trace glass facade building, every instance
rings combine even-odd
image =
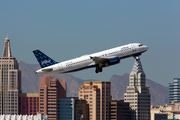
[[[74,98],[68,97],[66,98],[62,98],[58,99],[58,120],[74,120],[74,114],[75,100],[79,98]]]
[[[178,102],[180,102],[180,78],[174,78],[173,83],[169,83],[169,104],[171,104],[171,101]]]

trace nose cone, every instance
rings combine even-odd
[[[148,50],[148,46],[144,45],[144,49],[147,51]]]

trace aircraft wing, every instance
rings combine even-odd
[[[105,68],[106,67],[110,65],[114,65],[115,64],[120,63],[120,58],[115,56],[112,56],[107,58],[95,57],[90,57],[94,62],[91,64],[95,64],[96,68],[95,72],[98,73],[98,72],[102,72],[102,70],[103,64]]]
[[[102,63],[100,64],[108,62],[110,60],[106,58],[94,57],[92,57],[92,60],[96,63],[94,64],[99,64]]]
[[[96,64],[102,64],[107,63],[110,59],[115,58],[117,57],[113,56],[108,58],[95,57],[91,57],[91,58],[95,63]]]

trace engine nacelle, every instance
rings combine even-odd
[[[104,65],[106,66],[112,65],[120,63],[120,58],[118,57],[116,57],[111,59],[108,61],[109,62]]]

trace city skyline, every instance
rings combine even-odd
[[[35,114],[38,110],[39,106],[39,112],[45,117],[55,120],[60,118],[64,119],[66,118],[70,119],[74,119],[78,115],[82,114],[82,110],[88,111],[87,109],[89,108],[89,115],[90,119],[99,119],[101,120],[106,119],[108,120],[110,117],[110,113],[115,113],[114,110],[110,112],[110,108],[115,105],[109,105],[112,100],[111,91],[111,81],[103,81],[85,82],[79,89],[79,99],[85,99],[89,105],[89,107],[85,104],[81,102],[80,103],[74,102],[75,99],[67,98],[66,95],[66,91],[67,85],[65,81],[59,79],[53,78],[49,75],[46,75],[40,78],[39,93],[32,94],[28,93],[21,94],[21,72],[19,69],[19,65],[15,57],[12,57],[10,43],[10,39],[6,36],[4,47],[3,55],[1,58],[1,71],[2,75],[1,77],[2,81],[1,86],[1,97],[5,97],[1,100],[1,106],[6,111],[0,114],[9,114],[8,120],[12,114],[16,114],[14,112],[15,110],[18,115],[19,110],[25,114]],[[127,95],[125,92],[125,102],[129,102],[133,111],[133,107],[139,107],[137,110],[137,115],[140,119],[144,119],[145,117],[150,120],[150,100],[149,87],[146,87],[145,77],[145,73],[143,71],[140,59],[136,59],[129,79],[129,86],[127,87]],[[132,99],[137,102],[133,102],[134,106],[131,106],[132,102],[127,100],[129,94],[129,98],[134,96],[138,98]],[[85,107],[80,108],[77,114],[74,107],[78,104]],[[168,118],[175,116],[172,118],[178,118],[179,114],[171,114]],[[169,108],[167,109],[175,110],[178,108],[176,107]],[[83,113],[82,117],[88,115],[88,113]],[[129,105],[123,108],[126,111]],[[132,90],[137,92],[129,91],[128,90]],[[27,112],[25,109],[27,106]],[[16,101],[14,104],[14,100]],[[115,116],[114,114],[111,116]]]
[[[168,1],[138,1],[134,2],[122,1],[106,2],[108,1],[99,2],[101,1],[77,2],[73,1],[69,2],[65,1],[51,2],[43,1],[43,3],[39,1],[35,2],[31,1],[27,2],[23,1],[10,1],[12,2],[2,1],[0,5],[1,15],[4,19],[1,19],[1,31],[0,35],[1,51],[3,48],[4,40],[8,34],[11,41],[11,46],[13,53],[17,60],[32,64],[37,64],[32,52],[33,50],[38,49],[42,50],[55,60],[59,62],[86,54],[92,53],[130,43],[138,42],[146,45],[150,48],[145,54],[141,56],[141,61],[142,59],[144,69],[148,78],[168,87],[168,83],[172,82],[172,79],[180,77],[178,70],[180,66],[178,63],[180,57],[176,53],[180,50],[179,46],[179,32],[180,28],[179,19],[180,21],[179,12],[180,10],[179,5],[180,1]],[[73,73],[71,75],[84,79],[108,80],[114,74],[121,75],[125,73],[130,73],[134,58],[130,58],[127,60],[122,60],[120,64],[116,66],[112,66],[107,69],[104,69],[103,73],[98,75],[94,74],[94,70],[91,69],[84,71]],[[65,50],[67,54],[63,54]]]
[[[35,72],[33,72],[33,70],[31,65],[28,65],[25,67],[25,69],[24,68],[22,68],[23,71],[22,72],[23,74],[22,74],[22,84],[23,84],[23,86],[21,86],[23,90],[24,86],[25,88],[29,88],[30,87],[30,89],[28,90],[29,93],[30,91],[32,92],[31,90],[32,90],[33,87],[33,90],[36,89],[35,87],[38,87],[36,85],[38,85],[38,84],[36,84],[38,79],[39,80],[39,77],[42,77],[42,76],[40,76],[38,77],[38,75],[35,74]],[[10,42],[9,42],[10,41],[8,37],[5,39],[5,45],[6,47],[4,49],[3,55],[9,55],[9,56],[13,56],[11,54]],[[76,90],[78,89],[73,89],[76,88],[78,84],[76,83],[77,82],[75,77],[75,81],[76,81],[75,83],[75,85],[70,83],[68,85],[71,85],[69,86],[70,87],[72,84],[73,88],[72,87],[70,88],[71,89],[73,90],[76,91],[76,92],[74,92],[75,93],[77,92]],[[24,78],[24,74],[26,74],[26,72],[28,72],[28,75],[25,75],[26,76],[26,78]],[[26,79],[30,77],[31,80],[29,81],[30,80],[26,81]],[[60,79],[65,79],[68,82],[69,80],[67,80],[67,78],[60,78]],[[33,85],[34,85],[34,82],[36,84],[35,86],[32,86],[30,84],[32,84],[33,83]],[[82,81],[85,82],[83,80],[81,80],[80,79],[78,80],[79,82]],[[28,68],[31,69],[32,71],[29,71]],[[127,85],[123,85],[124,87],[127,86],[128,84]],[[72,94],[70,95],[71,96],[71,95],[74,96],[75,94]],[[59,77],[56,76],[56,77],[54,76],[56,78],[59,78]],[[69,77],[71,78],[71,76],[68,77],[68,79],[69,79]],[[33,79],[36,80],[33,82]],[[28,83],[28,86],[25,85]],[[38,92],[38,91],[34,91],[34,92]],[[119,91],[118,89],[116,92]],[[38,66],[38,65],[35,65],[35,66]],[[32,83],[30,83],[30,81],[32,82]],[[162,96],[163,98],[166,98]],[[34,73],[33,75],[32,72]],[[74,79],[73,77],[72,80]],[[164,94],[166,96],[166,94]],[[160,104],[162,104],[161,102]],[[158,86],[161,87],[161,86]],[[166,100],[166,99],[163,99]],[[124,82],[126,82],[124,81]],[[79,86],[81,86],[79,85]],[[9,47],[8,46],[9,46]],[[21,66],[21,65],[20,65]],[[36,68],[37,69],[37,68]],[[25,71],[24,70],[25,70]],[[66,75],[65,75],[66,76]],[[28,76],[28,77],[27,76]],[[36,77],[35,76],[36,76]],[[35,78],[34,78],[35,77]],[[79,81],[80,80],[80,81]],[[121,81],[121,80],[120,80]],[[124,83],[123,83],[124,84]],[[121,86],[121,85],[120,85]],[[150,85],[151,86],[151,85]],[[165,90],[165,89],[164,89]],[[120,90],[121,91],[121,90]],[[27,91],[26,91],[27,92]],[[155,94],[154,94],[155,95]],[[117,98],[116,99],[117,99]],[[119,98],[118,98],[119,99]],[[122,98],[121,99],[122,99]]]

